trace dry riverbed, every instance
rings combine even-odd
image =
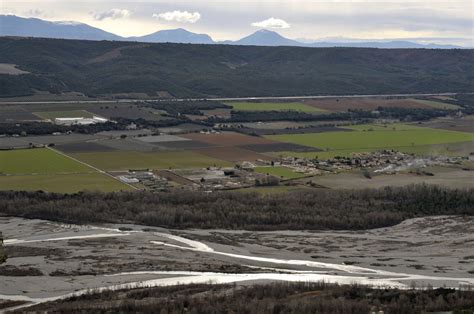
[[[283,231],[261,232],[216,230],[168,230],[159,228],[133,225],[112,225],[90,226],[67,225],[46,221],[7,217],[0,217],[0,229],[3,233],[8,260],[0,266],[0,299],[39,303],[74,293],[83,293],[84,289],[148,285],[168,285],[191,282],[256,282],[273,280],[310,281],[323,280],[342,283],[357,282],[367,284],[403,287],[427,285],[457,287],[461,284],[474,284],[474,217],[435,217],[412,219],[392,227],[361,231]]]

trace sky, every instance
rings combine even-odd
[[[0,14],[13,14],[24,17],[34,17],[54,21],[73,21],[82,22],[122,36],[139,36],[165,29],[184,28],[192,32],[209,34],[214,40],[233,40],[238,39],[260,29],[267,29],[276,31],[288,38],[305,40],[338,40],[345,41],[349,39],[372,40],[382,39],[389,40],[400,39],[426,43],[454,44],[474,47],[474,9],[472,0],[435,1],[427,0],[387,0],[383,1],[365,0],[344,1],[340,0],[246,0],[240,1],[226,0],[124,1],[102,0],[34,0],[24,1],[0,0]]]

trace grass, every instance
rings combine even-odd
[[[318,133],[296,134],[272,135],[266,136],[268,139],[325,149],[329,151],[334,150],[358,150],[391,148],[396,149],[400,147],[410,147],[432,145],[446,143],[467,142],[474,141],[474,134],[468,133],[435,129],[407,126],[407,130],[396,130],[390,129],[382,130],[351,132],[332,132]],[[379,126],[373,126],[375,129]]]
[[[80,174],[63,174],[41,175],[26,175],[0,176],[0,184],[1,190],[23,190],[32,191],[41,190],[50,192],[65,193],[72,193],[87,190],[98,190],[104,192],[109,192],[123,190],[130,190],[131,188],[126,185],[103,174],[97,173],[82,173]]]
[[[0,173],[9,174],[46,174],[69,173],[80,173],[91,172],[95,171],[88,167],[59,154],[51,150],[44,148],[38,149],[26,149],[18,150],[0,151]]]
[[[231,102],[227,104],[232,106],[234,110],[241,111],[290,111],[290,110],[303,112],[314,113],[321,113],[326,112],[325,110],[309,106],[302,103],[294,102],[275,103],[259,102]]]
[[[210,166],[219,166],[224,167],[233,165],[231,163],[192,152],[179,151],[181,152],[163,152],[153,153],[131,152],[111,152],[89,153],[82,153],[72,154],[72,156],[80,160],[103,170],[114,171],[133,169],[141,169],[145,168],[150,169],[188,168],[202,168]]]
[[[441,109],[456,110],[461,109],[461,107],[453,104],[445,103],[441,101],[428,100],[418,99],[409,99],[422,104],[432,107],[432,108]]]
[[[291,169],[287,167],[277,166],[273,166],[275,167],[255,167],[254,170],[255,172],[272,175],[274,176],[281,177],[285,179],[293,179],[300,178],[305,176],[305,174],[295,172]]]
[[[470,152],[474,151],[474,141],[470,141],[468,142],[464,142],[448,143],[429,145],[405,146],[396,147],[396,150],[406,153],[422,156],[450,156],[452,157],[459,156],[457,157],[468,156]],[[315,152],[295,152],[287,151],[272,153],[271,155],[276,157],[285,156],[289,156],[312,159],[316,157],[320,159],[330,159],[337,156],[350,157],[353,153],[370,152],[380,150],[373,147],[373,149],[344,149]]]
[[[85,110],[70,110],[68,111],[51,111],[35,112],[33,113],[41,118],[46,119],[54,120],[56,118],[69,118],[78,117],[91,118],[95,115]]]
[[[86,190],[99,190],[104,192],[108,192],[122,190],[129,190],[130,187],[106,175],[99,173],[93,169],[49,149],[43,148],[39,149],[31,149],[0,151],[0,173],[5,174],[0,176],[0,190],[39,190],[62,193],[71,193]]]

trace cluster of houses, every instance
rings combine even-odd
[[[394,174],[406,170],[410,170],[422,168],[429,166],[444,166],[457,165],[461,164],[465,157],[456,157],[436,156],[428,158],[422,158],[409,154],[394,150],[380,150],[382,151],[354,153],[349,156],[338,156],[328,159],[312,159],[293,157],[283,157],[278,164],[292,168],[294,171],[304,173],[310,175],[319,175],[325,173],[332,173],[356,169],[376,169],[375,172],[379,172],[387,174]]]

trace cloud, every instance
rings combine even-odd
[[[103,12],[94,14],[93,17],[96,20],[101,21],[107,19],[113,19],[111,20],[126,18],[130,17],[131,14],[129,10],[123,9],[117,9],[115,8],[108,11]]]
[[[201,14],[199,12],[195,12],[181,11],[176,10],[174,11],[166,12],[158,14],[153,14],[153,17],[163,21],[171,22],[188,23],[196,23],[201,18]]]
[[[271,17],[271,18],[259,22],[255,22],[250,25],[257,27],[268,28],[281,29],[290,28],[290,24],[288,23],[284,20]]]
[[[25,12],[24,13],[25,16],[34,17],[46,17],[46,15],[44,11],[37,8],[33,9],[30,9]]]

